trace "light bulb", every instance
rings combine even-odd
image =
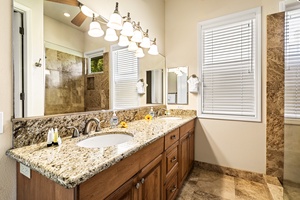
[[[143,35],[141,31],[137,30],[136,29],[133,33],[133,35],[131,39],[131,41],[139,43],[142,42]]]
[[[88,33],[88,34],[93,37],[101,37],[104,33],[104,31],[102,30],[100,25],[99,22],[95,21],[93,21],[90,23],[90,27]]]
[[[118,45],[124,47],[129,45],[129,41],[127,37],[128,36],[120,35],[119,40],[119,41]]]
[[[137,44],[134,42],[131,41],[129,42],[128,51],[136,51],[138,48]]]
[[[106,34],[104,38],[106,41],[110,41],[110,42],[118,40],[118,36],[116,34],[115,30],[111,28],[109,28],[106,30]]]
[[[141,44],[140,45],[141,47],[146,48],[150,48],[150,46],[151,46],[149,37],[144,37],[142,40]]]
[[[141,58],[145,56],[144,52],[143,52],[142,48],[138,48],[136,51],[135,56],[139,58]]]

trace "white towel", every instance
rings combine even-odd
[[[145,86],[144,82],[143,82],[139,80],[136,85],[137,93],[140,94],[145,94]]]
[[[187,82],[188,82],[189,86],[189,92],[194,93],[198,93],[198,91],[199,79],[196,77],[190,77]]]

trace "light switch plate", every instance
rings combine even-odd
[[[3,133],[3,112],[0,112],[0,134]]]
[[[20,164],[20,173],[24,175],[25,176],[30,179],[31,171],[29,167],[21,163]]]

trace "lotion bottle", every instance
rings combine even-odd
[[[118,118],[115,112],[115,110],[113,114],[113,115],[110,121],[111,128],[116,128],[116,127],[118,124]]]
[[[54,131],[53,143],[54,145],[58,145],[58,131],[56,127]]]

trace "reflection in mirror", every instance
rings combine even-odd
[[[14,64],[15,80],[19,80],[20,73],[24,73],[24,80],[14,84],[15,89],[20,85],[20,91],[14,90],[14,116],[15,118],[88,111],[106,109],[110,109],[109,81],[110,77],[109,54],[110,46],[118,42],[108,42],[102,38],[94,38],[89,36],[87,32],[92,19],[88,17],[79,28],[70,22],[78,13],[78,7],[56,3],[52,1],[37,0],[33,1],[23,0],[14,0],[14,10],[16,10],[16,5],[20,4],[21,12],[25,21],[26,19],[26,10],[31,10],[32,14],[32,23],[26,30],[26,20],[25,22],[25,37],[28,29],[32,41],[30,44],[33,46],[23,47],[30,52],[25,52],[25,56],[24,71],[17,74],[20,70]],[[139,60],[139,72],[145,74],[139,77],[146,79],[146,75],[145,71],[159,68],[165,68],[165,59],[162,55],[152,56],[147,55]],[[100,50],[103,52],[103,66],[99,66],[99,55],[94,53]],[[146,105],[146,94],[140,97],[141,106]],[[62,11],[71,13],[70,19],[60,14]],[[38,62],[41,57],[41,67],[35,67],[32,63]],[[98,64],[93,67],[91,62],[95,60]],[[13,54],[14,58],[19,59],[16,55],[16,50]],[[19,35],[12,37],[15,44],[15,39]],[[19,102],[20,97],[25,99]],[[104,32],[107,26],[103,26]],[[17,34],[20,31],[12,31]],[[24,39],[26,44],[30,43]],[[96,73],[91,73],[95,71],[101,71]],[[15,30],[20,29],[17,26]],[[18,110],[20,114],[16,114]]]
[[[146,78],[147,88],[146,99],[147,99],[146,103],[149,104],[162,104],[163,102],[163,70],[161,69],[158,69],[154,70],[146,71]]]
[[[188,88],[187,90],[188,67],[184,66],[186,67],[169,68],[168,71],[168,87],[167,100],[168,104],[188,104]]]

